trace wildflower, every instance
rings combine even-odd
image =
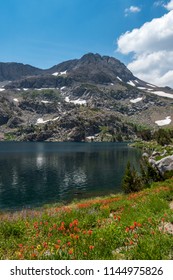
[[[71,242],[67,242],[67,245],[70,246],[71,246]]]
[[[92,234],[92,230],[88,230],[88,234],[91,235]]]
[[[41,245],[39,245],[41,244],[37,245],[37,250],[40,250],[41,249]]]
[[[43,247],[45,248],[49,247],[48,246],[47,242],[43,242]]]
[[[76,235],[75,238],[76,240],[79,239],[79,235]]]
[[[89,247],[90,250],[93,250],[94,248],[93,244],[92,246],[91,244]]]
[[[87,254],[86,252],[83,253],[85,257]]]
[[[54,245],[55,249],[59,250],[58,249],[61,247],[59,245],[55,244]]]
[[[86,230],[85,231],[84,229],[83,234],[86,234]]]
[[[126,227],[125,232],[129,232],[130,229],[128,228],[130,227]]]
[[[163,223],[165,220],[165,218],[160,219],[162,220]]]
[[[117,218],[119,222],[121,218],[121,217],[119,215]]]
[[[57,243],[60,244],[61,242],[61,240],[57,240]]]
[[[73,225],[76,226],[78,225],[78,220],[76,218],[73,222]]]
[[[134,225],[129,227],[131,228],[129,229],[134,230],[135,226],[134,228]]]
[[[36,258],[37,255],[34,253],[30,256],[33,258]]]
[[[140,227],[143,225],[141,223],[137,223],[137,226]]]
[[[18,245],[21,249],[23,246],[23,244],[18,244]]]
[[[136,228],[138,225],[138,224],[135,220],[134,225]]]
[[[69,255],[72,255],[73,253],[73,249],[70,249],[68,252]]]
[[[134,234],[134,238],[137,239],[138,237],[138,235],[136,234]]]
[[[129,244],[132,245],[134,244],[132,240],[130,240]]]

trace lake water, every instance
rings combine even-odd
[[[104,195],[121,191],[121,182],[128,159],[132,162],[134,166],[138,166],[141,155],[140,151],[133,148],[129,148],[126,144],[120,143],[48,143],[0,142],[0,209],[20,209],[28,207],[39,206],[49,203],[60,202],[69,202],[75,199]]]

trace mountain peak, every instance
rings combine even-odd
[[[96,54],[92,53],[88,53],[84,55],[83,55],[80,60],[83,62],[94,62],[102,59],[101,55],[97,53]]]

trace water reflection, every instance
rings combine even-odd
[[[76,197],[87,197],[97,195],[107,194],[113,192],[119,191],[123,174],[128,159],[137,167],[140,156],[140,152],[125,145],[121,144],[103,144],[97,143],[87,144],[65,143],[0,143],[0,208],[12,208],[30,207],[51,202],[63,201],[67,202]]]

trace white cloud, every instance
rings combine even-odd
[[[130,7],[125,9],[125,11],[124,11],[126,16],[131,13],[137,13],[141,11],[141,8],[140,8],[136,6],[130,6]]]
[[[173,0],[171,0],[171,1],[164,5],[163,6],[169,11],[173,10]]]
[[[135,29],[130,32],[129,31],[122,35],[118,40],[118,51],[124,54],[134,53],[133,61],[129,63],[128,68],[138,77],[144,80],[158,85],[163,86],[167,85],[173,87],[173,63],[172,65],[173,57],[173,11],[170,12],[159,18],[154,18],[151,22],[147,22],[142,26],[139,29]]]

